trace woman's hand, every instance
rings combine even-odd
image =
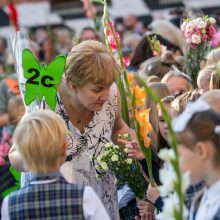
[[[149,184],[146,194],[148,200],[149,200],[153,203],[155,203],[158,198],[160,195],[157,185],[154,183],[155,186],[153,187]]]
[[[135,140],[130,141],[126,140],[119,139],[118,142],[125,146],[126,150],[127,148],[128,156],[130,157],[137,160],[141,160],[144,159],[144,155],[140,148],[140,147],[137,141]]]
[[[155,207],[153,205],[146,201],[142,200],[141,199],[138,203],[139,213],[140,217],[136,217],[136,220],[155,220],[154,213]]]

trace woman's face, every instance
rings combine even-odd
[[[169,89],[171,94],[178,94],[182,93],[181,94],[186,92],[189,91],[189,87],[188,83],[184,78],[176,76],[173,76],[169,78],[166,83]]]
[[[87,83],[80,88],[76,88],[76,94],[79,104],[88,110],[96,112],[101,110],[105,102],[108,101],[109,97],[110,88],[112,85],[112,81],[111,83],[105,84],[101,84]]]

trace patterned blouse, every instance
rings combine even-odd
[[[59,94],[58,97],[57,105],[54,111],[58,114],[63,118],[65,122],[69,132],[68,137],[68,145],[66,159],[64,163],[61,167],[61,171],[67,181],[72,182],[86,186],[91,186],[99,196],[103,203],[111,218],[111,219],[115,220],[119,219],[116,188],[114,182],[114,177],[107,172],[99,178],[100,171],[96,169],[97,162],[93,158],[98,156],[103,153],[105,144],[111,141],[112,130],[113,128],[117,112],[117,91],[116,86],[117,85],[113,84],[110,89],[110,94],[109,99],[103,106],[102,110],[95,112],[93,117],[91,121],[86,125],[84,129],[84,133],[81,133],[70,121]]]

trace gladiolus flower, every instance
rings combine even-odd
[[[137,84],[133,89],[134,94],[136,102],[136,106],[141,106],[139,107],[144,108],[146,101],[146,97],[147,95],[144,89],[145,88],[140,88]]]
[[[150,109],[145,109],[147,110],[139,110],[141,111],[136,110],[135,115],[136,118],[139,124],[140,128],[140,134],[142,139],[144,143],[144,145],[146,148],[149,147],[150,143],[150,138],[148,136],[149,133],[152,129],[152,127],[150,123],[149,122],[149,115]]]
[[[110,46],[113,52],[114,51],[117,49],[116,41],[115,43],[114,34],[115,36],[116,37],[118,41],[120,41],[120,37],[119,33],[115,31],[114,26],[112,22],[107,22],[108,35],[108,39]],[[113,29],[113,33],[112,31]]]
[[[131,85],[134,79],[134,74],[132,73],[128,73],[127,75],[128,83]]]
[[[123,58],[123,60],[125,68],[127,68],[127,67],[130,63],[130,62],[129,58],[125,57],[127,58]],[[121,64],[120,59],[116,59],[116,63],[121,67]],[[112,47],[111,46],[111,48],[112,48]]]

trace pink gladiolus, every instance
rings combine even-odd
[[[120,41],[120,37],[119,33],[115,31],[114,26],[112,22],[108,22],[107,24],[108,34],[108,40],[111,48],[113,52],[117,49],[117,46],[115,41],[114,36],[115,33],[115,35],[118,41]],[[112,29],[114,33],[114,34],[113,33],[112,34]]]
[[[128,68],[126,67],[130,65],[130,61],[128,57],[124,57],[126,58],[123,58],[123,60],[125,68]],[[118,60],[117,58],[116,62],[121,68],[121,63],[119,59]]]
[[[123,58],[123,59],[125,67],[126,68],[128,68],[126,67],[130,65],[130,61],[128,57],[127,57]]]
[[[112,34],[108,34],[108,40],[111,48],[113,52],[117,49],[117,47],[116,43],[114,39],[114,36]]]

